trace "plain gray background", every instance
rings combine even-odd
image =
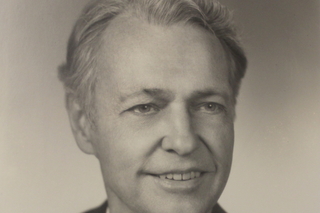
[[[237,109],[236,138],[233,169],[226,189],[220,200],[223,207],[230,213],[284,213],[320,212],[320,163],[319,159],[320,147],[320,36],[320,0],[222,0],[234,10],[237,22],[243,31],[243,36],[249,60],[249,68],[241,90]],[[0,86],[0,212],[17,213],[32,213],[36,212],[57,213],[79,212],[96,205],[106,199],[98,164],[94,157],[82,154],[76,145],[72,136],[64,107],[62,86],[56,77],[56,68],[64,59],[67,40],[75,19],[87,0],[12,0],[8,1],[0,0],[0,63],[1,67]]]

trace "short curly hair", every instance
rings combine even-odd
[[[95,90],[95,83],[97,78],[96,55],[101,45],[101,36],[111,21],[120,14],[128,12],[153,24],[169,26],[180,22],[194,24],[200,26],[216,36],[219,40],[224,48],[229,62],[229,82],[233,91],[234,103],[236,100],[241,82],[241,80],[244,76],[247,65],[247,60],[238,35],[234,25],[230,11],[215,0],[95,0],[88,4],[77,21],[69,38],[66,62],[59,67],[59,79],[63,82],[67,94],[72,93],[76,96],[81,106],[89,118],[91,118],[94,110],[92,109]]]

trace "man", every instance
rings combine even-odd
[[[91,212],[130,213],[196,213],[225,212],[216,204],[227,182],[231,166],[234,136],[233,124],[235,116],[235,104],[240,82],[246,70],[246,59],[231,23],[228,11],[217,2],[206,0],[102,0],[91,3],[86,8],[76,24],[69,41],[67,61],[60,69],[60,77],[66,88],[66,104],[73,133],[80,149],[85,153],[95,155],[100,163],[108,199],[108,203]]]

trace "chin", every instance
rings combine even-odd
[[[202,199],[198,197],[194,199],[191,199],[183,196],[176,199],[172,198],[171,199],[167,199],[160,204],[156,205],[155,211],[150,211],[153,213],[209,213],[213,207],[217,202],[218,201],[214,199],[210,200],[207,197]]]
[[[214,207],[212,206],[204,208],[204,206],[192,206],[188,205],[184,206],[178,205],[169,205],[171,206],[164,207],[160,209],[156,212],[151,212],[154,213],[207,213],[211,212],[210,210]]]

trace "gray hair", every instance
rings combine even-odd
[[[244,52],[242,48],[235,28],[229,10],[218,2],[214,0],[95,0],[86,6],[74,27],[68,43],[67,58],[66,62],[59,67],[59,78],[64,84],[67,93],[73,93],[77,98],[80,104],[89,118],[92,118],[93,110],[92,105],[97,77],[97,70],[96,65],[97,55],[101,42],[101,36],[112,19],[118,15],[127,12],[144,19],[153,24],[168,26],[181,22],[194,24],[202,27],[216,36],[224,47],[229,63],[229,82],[233,90],[234,102],[236,100],[241,82],[246,70],[247,64],[247,60]]]

